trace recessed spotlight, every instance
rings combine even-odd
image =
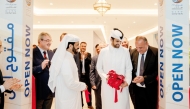
[[[128,28],[130,28],[129,26]]]
[[[53,3],[50,3],[50,5],[53,5]]]
[[[135,21],[132,23],[137,23]]]
[[[155,6],[157,6],[157,3],[154,3]]]
[[[40,23],[40,21],[37,22]]]
[[[103,22],[106,23],[106,21]]]
[[[71,23],[74,23],[72,20]]]

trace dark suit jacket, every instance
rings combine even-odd
[[[79,80],[84,82],[81,77],[82,77],[82,67],[81,54],[79,51],[74,57],[75,59],[76,64],[77,64],[79,76]],[[88,52],[87,57],[85,60],[85,65],[84,63],[85,67],[85,77],[86,81],[90,81],[89,76],[90,70],[91,58],[91,54],[89,53]]]
[[[90,73],[89,75],[91,84],[92,86],[96,86],[98,88],[99,87],[101,82],[101,78],[98,73],[96,67],[98,56],[99,55],[97,55],[93,57],[91,62]]]
[[[55,53],[57,49],[56,47],[55,49],[53,49],[54,54]]]
[[[158,73],[158,49],[150,46],[149,45],[145,60],[144,67],[144,74],[143,72],[145,87],[146,85],[146,91],[148,94],[148,96],[150,95],[154,100],[157,100],[158,85],[157,78],[156,80]],[[131,53],[131,59],[133,68],[132,73],[132,81],[136,76],[138,62],[138,58],[139,52],[135,49],[133,49]],[[133,90],[134,94],[139,92],[138,91],[137,89],[136,91],[134,87],[137,85],[133,83],[131,83],[132,88],[133,86],[132,92]],[[148,97],[146,97],[148,98],[150,97]]]
[[[0,109],[4,109],[4,93],[1,93],[1,89],[0,91]],[[0,71],[0,85],[3,85],[4,81],[3,82],[3,78],[1,70]],[[5,92],[10,93],[13,91],[5,90]]]
[[[49,69],[48,65],[45,69],[42,70],[41,64],[44,60],[44,59],[38,47],[37,47],[33,49],[33,75],[35,76],[36,88],[36,96],[37,100],[43,100],[47,98],[49,94],[53,94],[52,93],[48,86],[49,74]],[[49,50],[47,51],[50,62],[53,56],[53,52]],[[50,64],[49,65],[50,67]]]
[[[74,59],[78,69],[78,72],[79,80],[81,76],[79,72],[80,72],[80,56],[79,51],[78,53],[74,55]]]

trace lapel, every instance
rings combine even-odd
[[[138,63],[138,59],[139,53],[140,52],[136,51],[134,56],[134,60],[135,64],[136,64],[135,69],[137,69]]]
[[[52,56],[52,52],[51,54],[49,50],[47,50],[48,55],[49,59],[50,60],[51,60],[53,55]]]
[[[81,54],[80,51],[78,56],[80,61],[81,61]]]
[[[38,47],[36,47],[36,53],[41,60],[45,59],[44,58],[41,53]]]
[[[94,67],[95,67],[97,63],[98,55],[97,55],[93,57],[91,62],[94,61]]]
[[[97,64],[98,56],[100,55],[97,55],[95,61],[95,66]]]
[[[144,71],[145,71],[149,61],[151,57],[151,52],[150,47],[149,45],[148,50],[146,56],[144,67]]]

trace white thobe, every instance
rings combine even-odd
[[[81,100],[81,91],[83,91],[86,87],[85,83],[79,82],[78,76],[78,72],[76,64],[74,61],[73,55],[69,52],[66,52],[66,54],[60,72],[56,78],[56,82],[55,99],[55,105],[56,109],[82,109]]]
[[[129,96],[129,92],[128,87],[130,85],[132,76],[132,66],[129,52],[127,49],[120,46],[120,48],[115,48],[110,45],[111,46],[105,47],[107,48],[102,49],[99,55],[97,63],[97,68],[98,72],[102,79],[101,93],[102,99],[102,109],[130,109]],[[106,81],[107,75],[110,70],[112,70],[116,71],[117,74],[120,74],[125,76],[125,80],[128,84],[128,86],[127,87],[123,88],[122,92],[118,91],[118,102],[116,103],[114,103],[115,93],[115,89],[111,87],[107,84],[107,79]]]

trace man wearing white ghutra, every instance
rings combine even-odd
[[[121,30],[115,28],[111,33],[110,44],[105,48],[101,50],[98,58],[97,65],[97,70],[99,74],[102,79],[102,84],[101,88],[102,88],[101,92],[102,100],[102,109],[130,109],[129,96],[128,86],[130,85],[132,76],[132,66],[130,58],[129,50],[121,46],[121,42],[123,38],[123,34],[121,31]],[[125,76],[124,82],[119,86],[123,88],[122,92],[118,91],[118,102],[114,103],[115,89],[114,89],[107,84],[107,80],[108,76],[107,75],[110,70],[114,70],[117,74]]]
[[[79,82],[78,75],[78,70],[75,62],[73,56],[76,52],[79,47],[79,39],[77,36],[69,34],[68,34],[64,36],[64,37],[56,51],[51,62],[49,82],[48,83],[49,87],[53,93],[55,90],[55,105],[56,109],[82,109],[81,100],[81,91],[83,91],[87,89],[87,87],[85,83],[81,82]],[[56,87],[56,91],[55,89]]]

